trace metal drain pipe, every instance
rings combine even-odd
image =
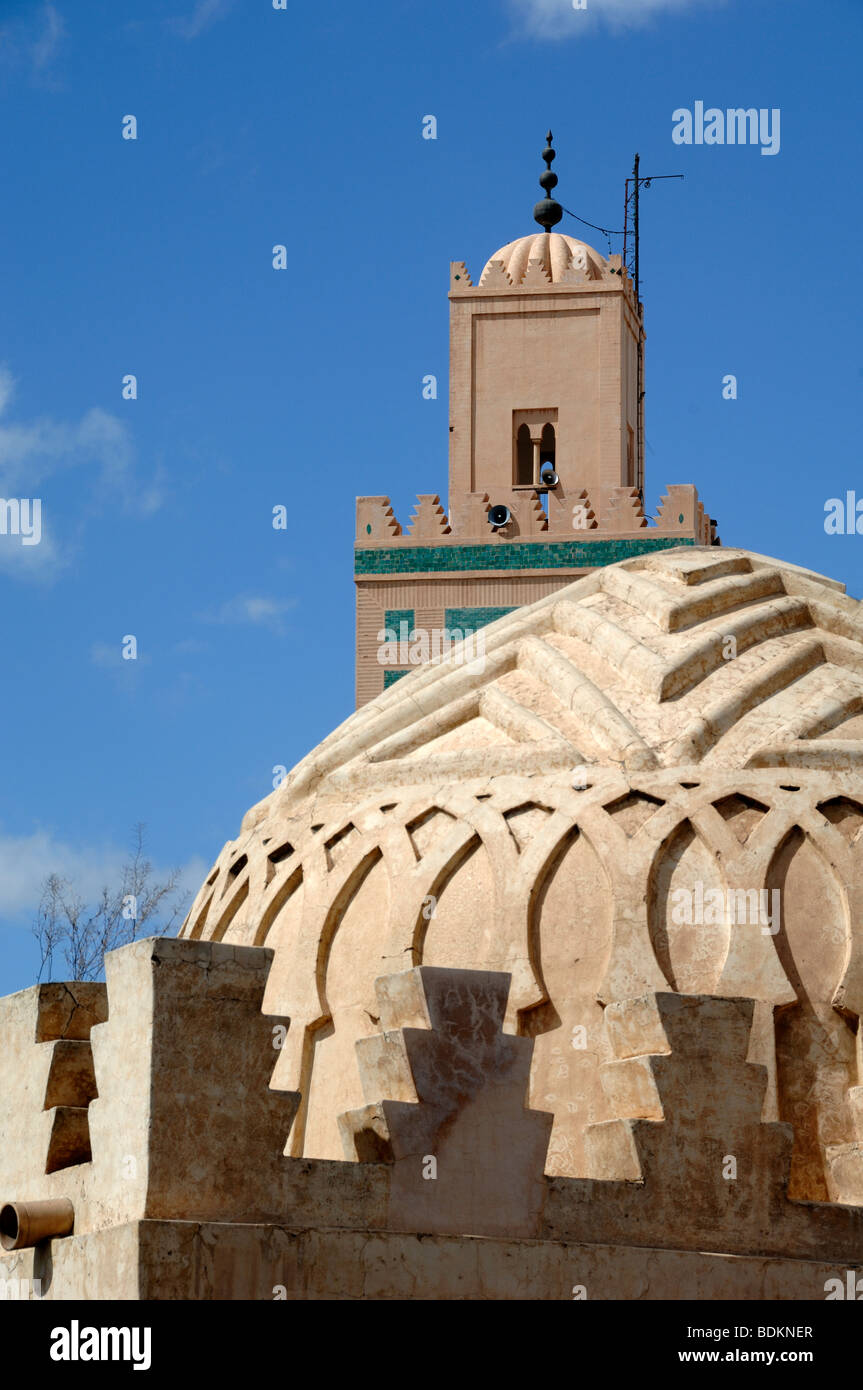
[[[66,1236],[72,1232],[74,1224],[74,1206],[66,1197],[42,1201],[4,1203],[0,1209],[0,1246],[7,1251],[31,1247],[47,1239]]]

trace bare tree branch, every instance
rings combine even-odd
[[[95,905],[86,905],[71,881],[52,873],[45,880],[38,910],[32,929],[40,950],[39,980],[53,978],[54,965],[62,960],[65,977],[70,980],[96,980],[103,975],[105,954],[138,938],[146,925],[148,935],[167,935],[179,925],[188,905],[189,894],[181,894],[179,889],[180,871],[174,868],[163,883],[153,882],[153,867],[145,852],[145,826],[139,823],[134,829],[133,845],[127,862],[121,867],[119,883],[112,887],[104,885]]]

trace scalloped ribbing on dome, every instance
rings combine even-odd
[[[517,239],[507,244],[491,256],[483,269],[480,285],[484,281],[493,262],[501,262],[514,286],[521,284],[531,260],[538,260],[553,283],[566,283],[572,273],[583,273],[590,279],[601,278],[606,263],[603,257],[586,243],[565,234],[538,232]]]

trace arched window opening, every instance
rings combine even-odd
[[[547,422],[542,429],[539,453],[540,481],[543,473],[547,468],[555,469],[555,429],[553,424]]]
[[[533,481],[533,449],[528,425],[524,423],[518,427],[516,441],[516,483],[520,485],[530,485]]]
[[[512,447],[513,451],[512,469],[513,487],[520,489],[539,489],[546,485],[542,482],[542,471],[556,470],[556,429],[558,412],[556,407],[540,406],[513,411]]]

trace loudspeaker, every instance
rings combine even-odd
[[[504,505],[497,505],[490,508],[488,514],[488,520],[492,527],[498,528],[507,524],[511,519],[511,514],[509,509]]]
[[[559,478],[555,471],[551,468],[546,469],[548,470],[541,473],[541,483],[545,486],[552,488],[558,484]]]

